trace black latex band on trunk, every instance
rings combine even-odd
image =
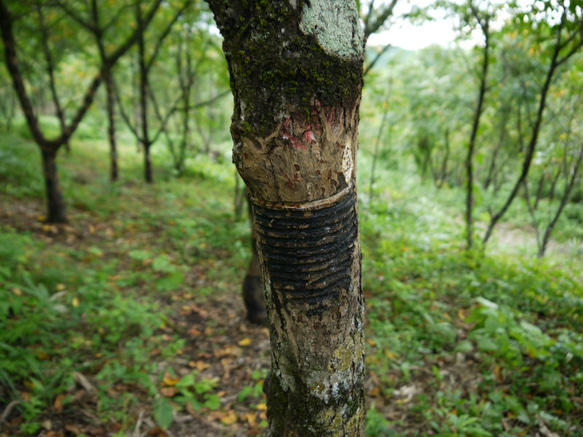
[[[252,201],[257,243],[269,275],[272,290],[283,299],[283,305],[291,301],[307,303],[314,307],[307,314],[319,314],[326,308],[324,300],[333,299],[343,290],[348,290],[351,283],[351,271],[354,255],[354,245],[358,230],[358,223],[355,189],[351,186],[336,198],[329,201],[322,201],[312,206],[308,204],[297,207],[281,205],[267,205]]]

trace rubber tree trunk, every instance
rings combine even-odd
[[[57,151],[53,149],[41,149],[43,168],[43,174],[45,182],[47,205],[47,216],[46,221],[49,223],[64,223],[67,221],[66,208],[60,184],[57,170],[56,157]]]
[[[364,301],[361,288],[361,262],[355,182],[358,114],[362,85],[363,41],[355,2],[346,0],[277,1],[245,0],[208,0],[224,39],[224,51],[228,62],[235,107],[231,128],[234,144],[233,159],[249,190],[270,331],[272,371],[266,384],[268,425],[267,435],[272,437],[363,436],[365,419],[364,388],[364,342],[363,331]]]

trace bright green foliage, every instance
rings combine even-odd
[[[185,347],[183,338],[164,336],[164,328],[172,316],[158,299],[184,286],[185,275],[195,265],[213,263],[216,250],[228,250],[230,264],[209,271],[209,277],[221,284],[230,283],[235,287],[246,253],[247,226],[243,223],[232,223],[230,199],[222,197],[233,177],[231,170],[210,161],[188,169],[201,176],[195,193],[191,185],[175,181],[159,187],[152,187],[159,208],[142,208],[140,198],[130,194],[125,184],[110,186],[105,174],[93,174],[96,147],[86,149],[78,149],[65,165],[64,189],[69,192],[76,208],[70,220],[87,223],[87,244],[46,243],[37,235],[18,232],[9,227],[0,227],[0,382],[8,391],[10,399],[1,399],[4,406],[12,399],[19,399],[19,393],[25,386],[31,397],[17,407],[27,422],[20,429],[25,435],[38,433],[43,413],[53,405],[57,396],[68,391],[74,383],[74,371],[96,379],[97,411],[102,419],[119,421],[129,427],[135,425],[135,410],[138,399],[130,392],[114,396],[107,390],[120,384],[138,387],[153,400],[160,388],[149,377],[157,371],[151,355],[169,360]],[[12,165],[1,168],[0,178],[4,183],[0,201],[3,205],[8,196],[41,196],[43,192],[29,191],[22,174],[34,174],[36,161],[26,158],[36,152],[32,144],[14,136],[3,136],[0,151],[10,156]],[[216,410],[221,404],[215,390],[216,381],[187,375],[176,386],[180,393],[172,401],[184,408],[187,402],[195,409]],[[169,426],[169,401],[161,401],[152,405],[159,426]],[[164,239],[151,238],[147,244],[134,238],[144,233],[157,232],[162,225],[165,230]],[[125,173],[139,177],[139,165],[131,164]],[[215,193],[205,206],[199,202],[203,192]],[[91,185],[76,184],[73,179],[82,175]],[[98,143],[97,156],[101,158],[106,151],[103,143]],[[101,222],[108,224],[106,228],[92,228]],[[82,200],[92,197],[88,193],[94,194],[95,203]],[[61,402],[67,409],[68,397]],[[139,196],[149,196],[145,189]]]
[[[442,206],[449,198],[429,186],[411,188],[408,178],[400,179],[400,189],[391,189],[391,200],[376,201],[362,210],[363,266],[369,323],[367,362],[368,370],[379,383],[379,394],[371,400],[376,409],[366,427],[370,435],[388,435],[385,425],[403,435],[410,423],[422,423],[439,436],[516,436],[537,429],[539,416],[559,435],[577,435],[579,407],[576,394],[583,390],[583,335],[583,288],[575,277],[539,262],[519,261],[512,255],[467,255],[460,248],[460,231],[453,218],[453,211]],[[392,422],[378,419],[383,403],[389,403],[385,409],[405,418],[404,422]],[[581,262],[580,257],[573,266],[576,277]],[[398,174],[385,172],[381,177],[398,178]]]

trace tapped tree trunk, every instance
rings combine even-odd
[[[363,38],[355,2],[348,0],[274,1],[208,0],[224,39],[224,51],[228,62],[235,107],[231,128],[234,144],[233,159],[249,190],[252,208],[253,225],[264,288],[271,341],[272,370],[264,388],[267,395],[268,437],[364,436],[365,411],[364,392],[364,338],[363,334],[364,300],[361,287],[361,258],[358,225],[356,186],[356,156],[360,98],[362,86]]]
[[[47,205],[47,214],[46,221],[49,223],[64,223],[67,221],[66,208],[61,189],[57,170],[56,157],[57,151],[53,149],[41,149],[43,168],[43,174],[45,182]]]

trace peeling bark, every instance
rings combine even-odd
[[[355,3],[351,1],[276,1],[208,0],[224,39],[224,51],[227,59],[235,105],[231,128],[234,143],[233,160],[250,193],[254,231],[264,287],[272,350],[272,374],[266,386],[269,426],[267,436],[363,436],[365,415],[364,394],[364,342],[363,331],[364,301],[361,288],[360,248],[355,184],[358,114],[362,85],[363,39]]]

